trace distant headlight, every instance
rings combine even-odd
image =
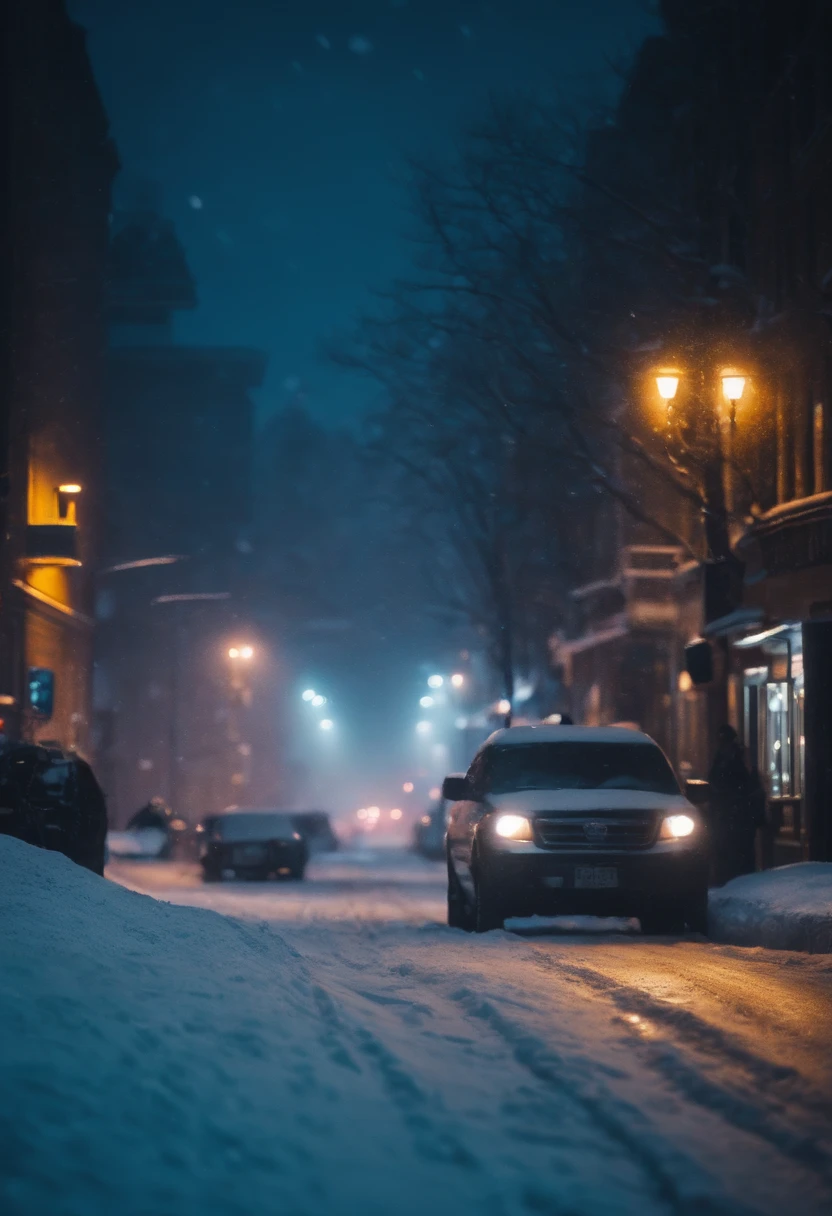
[[[498,835],[505,838],[517,840],[532,840],[531,824],[528,819],[519,815],[506,814],[500,816],[495,822],[495,830]]]
[[[679,839],[689,836],[695,831],[696,823],[690,816],[683,814],[667,816],[663,821],[660,836],[664,839]]]

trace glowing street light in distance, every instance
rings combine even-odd
[[[334,729],[334,722],[330,719],[324,719],[319,723],[319,727],[322,731],[329,732]]]
[[[228,657],[231,659],[237,659],[240,655],[239,648],[235,647],[230,647],[228,650]]]
[[[319,694],[315,694],[311,700],[312,707],[319,708],[327,703],[327,698]]]
[[[431,732],[432,725],[429,721],[421,720],[416,725],[416,731],[418,734],[425,735]]]
[[[423,708],[430,708],[435,704],[433,696],[423,696],[420,700],[420,706]]]
[[[246,645],[240,648],[240,657],[244,660],[251,660],[254,655],[254,648],[250,645]]]
[[[317,694],[314,689],[308,689],[303,692],[302,697],[303,701],[308,703],[313,701]]]
[[[511,702],[507,699],[502,699],[496,704],[497,712],[506,716],[511,710]]]
[[[414,790],[414,783],[409,781],[404,783],[402,788],[404,793],[412,793]]]
[[[463,674],[459,673],[454,673],[451,677],[451,683],[454,688],[461,688],[465,682],[465,678]]]
[[[372,806],[367,809],[367,813],[368,817],[372,820],[377,820],[380,818],[381,812],[380,808],[376,806]]]
[[[438,787],[433,787],[429,792],[429,796],[433,801],[438,800],[441,796],[441,789]]]
[[[368,813],[367,808],[359,808],[356,813],[358,819],[362,820],[366,820],[368,817]]]
[[[402,810],[398,808],[394,808],[390,810],[390,818],[394,820],[400,820],[402,817]]]
[[[444,683],[444,679],[441,675],[435,674],[429,677],[427,682],[429,687],[433,689],[438,689],[442,687]]]

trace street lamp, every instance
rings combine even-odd
[[[242,646],[231,646],[228,650],[228,657],[233,661],[241,660],[246,662],[251,660],[254,656],[254,648],[247,644]]]
[[[454,673],[451,677],[451,683],[454,688],[458,689],[464,686],[465,680],[464,674],[459,673]]]
[[[443,675],[435,674],[429,677],[427,682],[429,687],[433,689],[438,689],[442,687],[444,683]]]
[[[330,719],[322,719],[319,724],[320,729],[325,732],[331,732],[334,728],[334,722]]]
[[[676,397],[680,380],[680,376],[678,372],[672,371],[664,371],[657,374],[655,378],[657,388],[659,395],[665,402],[669,403]]]
[[[303,702],[311,703],[317,695],[314,689],[308,689],[303,692],[302,697]]]
[[[737,404],[741,399],[745,390],[746,378],[734,372],[724,372],[721,377],[723,394],[729,406],[729,414],[731,426],[735,426]]]
[[[420,706],[423,708],[431,708],[434,704],[434,698],[430,696],[423,696],[420,700]]]

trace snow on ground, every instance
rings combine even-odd
[[[757,945],[780,950],[793,950],[832,954],[832,863],[809,862],[796,864],[740,877],[711,893],[709,903],[709,919],[710,931],[715,940],[743,945]]]
[[[349,856],[315,862],[308,883],[198,885],[195,867],[118,862],[109,882],[52,855],[0,836],[0,1093],[0,1210],[12,1216],[354,1216],[453,1216],[471,1212],[488,1216],[736,1213],[827,1212],[832,1202],[832,1047],[832,969],[820,959],[619,934],[544,938],[497,932],[474,938],[442,925],[442,869],[402,857]]]

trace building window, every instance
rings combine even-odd
[[[793,777],[791,770],[790,753],[791,736],[790,723],[791,716],[790,689],[788,682],[778,682],[766,684],[766,734],[765,757],[769,792],[771,797],[783,797],[791,794]]]
[[[823,492],[826,486],[825,469],[825,412],[823,403],[817,402],[814,406],[812,418],[812,445],[813,467],[813,489],[815,494]]]

